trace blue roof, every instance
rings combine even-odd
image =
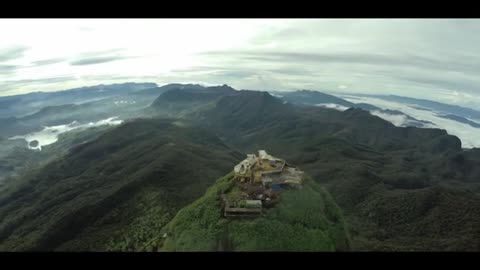
[[[275,191],[279,191],[283,189],[279,184],[272,184],[271,183],[270,188]]]

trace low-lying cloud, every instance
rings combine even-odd
[[[86,124],[80,124],[75,121],[71,123],[62,125],[44,127],[43,130],[20,136],[16,136],[9,139],[13,140],[20,139],[24,139],[27,143],[28,148],[34,150],[42,150],[42,147],[52,144],[58,141],[59,135],[68,132],[75,130],[81,130],[93,127],[101,126],[106,125],[117,125],[122,123],[124,121],[117,119],[117,117],[113,117],[95,122],[91,122]],[[38,146],[32,146],[29,144],[33,141],[38,141]]]
[[[331,103],[318,103],[320,104],[316,104],[315,106],[327,108],[333,109],[341,111],[344,111],[350,108],[348,107],[337,104]]]
[[[381,112],[381,111],[376,110],[374,111],[370,111],[371,114],[379,117],[390,122],[396,126],[401,127],[403,127],[408,126],[409,122],[409,120],[407,116],[406,115],[396,114],[390,114]]]
[[[467,148],[480,147],[480,129],[473,127],[468,124],[437,116],[437,112],[432,111],[424,108],[418,108],[418,105],[410,105],[397,102],[383,100],[379,98],[361,97],[357,97],[353,99],[347,96],[340,96],[344,99],[353,102],[361,102],[371,104],[380,108],[384,109],[397,110],[417,119],[431,122],[436,125],[425,124],[425,127],[438,128],[445,129],[448,133],[459,137],[462,142],[462,147]],[[408,120],[406,116],[396,115],[389,115],[379,112],[370,112],[373,114],[393,123],[398,126],[402,126],[406,124]]]

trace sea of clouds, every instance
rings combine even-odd
[[[437,114],[441,114],[445,112],[437,112],[427,108],[422,108],[418,105],[414,104],[410,104],[388,101],[378,98],[355,96],[356,97],[346,96],[340,96],[344,99],[351,102],[357,103],[361,102],[373,105],[383,109],[397,110],[417,119],[431,122],[435,125],[429,124],[425,124],[424,127],[445,129],[449,134],[457,136],[462,142],[462,147],[469,148],[480,147],[480,129],[471,126],[467,124],[437,116]],[[378,116],[392,123],[397,126],[403,126],[408,125],[408,120],[406,116],[398,115],[392,115],[376,111],[372,111],[371,114]]]

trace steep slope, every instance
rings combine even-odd
[[[74,130],[64,134],[60,134],[57,142],[43,147],[41,151],[33,151],[27,148],[25,141],[21,139],[17,140],[0,140],[0,185],[5,184],[4,182],[12,181],[16,181],[15,176],[22,174],[34,169],[42,164],[46,164],[54,158],[59,158],[66,154],[71,147],[77,144],[94,139],[102,133],[110,129],[110,126],[101,126],[80,130]]]
[[[216,182],[203,197],[179,211],[175,218],[162,230],[168,237],[156,239],[149,244],[152,249],[158,248],[164,251],[324,251],[349,250],[349,238],[341,212],[328,193],[312,181],[308,180],[301,190],[290,190],[282,192],[280,202],[273,208],[266,210],[265,216],[254,218],[244,218],[228,219],[222,216],[220,197],[220,193],[231,186],[233,174],[229,174]]]
[[[479,250],[478,230],[480,226],[478,182],[479,170],[474,169],[480,165],[478,151],[462,151],[460,139],[439,129],[401,128],[359,109],[351,109],[341,112],[321,108],[288,106],[279,102],[275,98],[259,92],[244,93],[240,92],[238,96],[222,98],[212,110],[206,113],[203,123],[242,151],[249,152],[257,148],[266,149],[274,155],[283,157],[300,166],[318,182],[326,186],[345,213],[349,222],[354,226],[353,238],[354,248],[361,250]],[[449,222],[458,225],[450,227]]]
[[[96,139],[73,149],[69,154],[20,179],[0,192],[0,250],[8,251],[31,250],[138,250],[140,245],[158,233],[159,229],[175,214],[178,209],[198,198],[213,181],[230,169],[243,155],[231,150],[217,138],[206,131],[198,128],[181,127],[167,120],[133,120],[105,133]]]
[[[380,181],[376,185],[370,187],[371,193],[353,209],[358,212],[357,216],[362,220],[356,230],[357,240],[354,248],[358,250],[415,251],[480,251],[480,209],[480,197],[468,190],[463,190],[450,186],[432,185],[421,188],[399,189],[383,189]]]
[[[289,104],[285,104],[280,100],[265,92],[249,91],[240,91],[234,95],[223,97],[219,100],[212,109],[203,113],[200,119],[204,120],[206,125],[228,133],[232,135],[240,132],[244,135],[263,127],[271,121],[276,120],[288,115],[288,110],[294,107]]]
[[[288,146],[290,141],[299,141],[300,137],[304,141],[326,136],[331,136],[347,140],[351,142],[372,146],[385,150],[395,150],[420,147],[429,152],[434,151],[461,150],[461,143],[458,138],[448,135],[445,130],[435,129],[404,128],[396,127],[392,124],[361,109],[351,108],[343,112],[328,109],[312,107],[299,107],[291,104],[287,104],[265,92],[251,91],[240,91],[234,95],[222,97],[212,109],[203,113],[199,119],[203,124],[218,132],[221,136],[232,140],[231,142],[240,147],[252,146],[248,151],[252,151],[258,146],[270,147],[278,144],[278,139],[283,141],[282,147]]]

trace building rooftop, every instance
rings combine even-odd
[[[302,185],[303,173],[297,167],[287,164],[285,160],[274,157],[270,155],[264,150],[259,150],[258,155],[252,154],[248,154],[246,159],[242,161],[234,167],[234,188],[222,196],[224,204],[225,216],[245,216],[260,215],[262,211],[262,206],[273,206],[279,199],[278,193],[284,189],[292,186],[299,187]]]

